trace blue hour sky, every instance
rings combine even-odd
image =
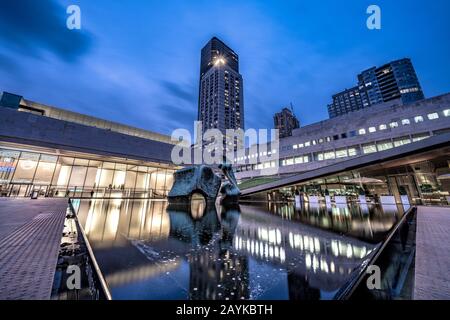
[[[197,103],[200,51],[204,44],[213,36],[219,37],[238,53],[240,58],[240,70],[244,79],[245,128],[273,128],[273,113],[292,102],[302,125],[328,118],[326,106],[334,93],[356,84],[356,74],[367,68],[404,57],[411,57],[426,97],[450,92],[450,0],[421,1],[417,0],[291,1],[228,0],[224,1],[186,1],[52,0],[16,0],[12,1],[0,1],[0,90],[20,94],[31,100],[167,134],[176,128],[192,129],[197,113]],[[380,5],[382,12],[382,30],[368,30],[366,26],[366,8],[371,4]],[[82,30],[67,30],[66,25],[66,7],[75,3],[81,7]]]

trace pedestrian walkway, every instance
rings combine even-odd
[[[415,278],[414,299],[419,300],[450,299],[450,207],[435,207],[419,206],[417,214],[416,249],[415,272]]]
[[[51,292],[63,228],[67,205],[67,199],[9,199],[0,199],[0,299],[14,300],[19,299],[50,299]]]

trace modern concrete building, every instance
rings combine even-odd
[[[201,52],[200,77],[199,93],[198,120],[202,122],[202,128],[203,132],[209,129],[218,129],[225,135],[227,129],[244,129],[243,79],[239,72],[239,64],[238,55],[218,38],[214,37],[205,45]]]
[[[292,131],[295,129],[299,128],[300,124],[294,113],[290,109],[285,107],[279,112],[274,115],[274,127],[279,130],[279,137],[282,138],[287,137],[292,135]]]
[[[333,95],[333,102],[328,107],[329,118],[336,117],[351,112],[384,102],[388,102],[397,99],[401,99],[402,103],[409,103],[424,99],[424,95],[414,68],[410,59],[406,58],[390,62],[380,67],[373,67],[361,72],[358,76],[358,85],[354,87]]]
[[[171,153],[173,145],[168,136],[84,115],[53,107],[46,106],[26,100],[19,96],[6,93],[2,95],[0,110],[0,191],[2,196],[29,196],[33,190],[44,196],[109,197],[164,197],[171,188],[173,171],[178,168],[171,163]]]
[[[388,150],[395,153],[398,148],[410,144],[413,149],[420,141],[436,136],[450,133],[450,93],[440,96],[407,104],[403,104],[400,99],[376,105],[364,110],[359,110],[343,116],[308,125],[293,131],[292,137],[279,139],[279,151],[269,145],[264,147],[269,151],[266,155],[247,149],[244,157],[235,159],[236,176],[241,182],[252,178],[259,178],[265,175],[265,168],[278,168],[278,174],[265,177],[278,180],[289,176],[323,169],[353,159],[357,162],[368,155],[381,153]],[[425,165],[418,168],[416,177],[419,185],[431,185],[435,190],[443,184],[437,178],[444,177],[448,169],[448,165],[440,169],[432,166]]]

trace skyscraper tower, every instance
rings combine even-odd
[[[199,95],[198,114],[198,120],[202,122],[202,128],[203,132],[213,128],[218,129],[225,135],[226,129],[244,129],[243,79],[239,72],[239,59],[237,54],[223,42],[214,36],[201,50]]]

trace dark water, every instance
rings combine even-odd
[[[253,205],[242,204],[236,207],[206,206],[202,203],[187,206],[179,205],[168,205],[167,201],[149,200],[74,200],[80,221],[87,234],[95,255],[114,299],[221,299],[225,300],[248,299],[332,299],[336,294],[358,271],[362,263],[369,259],[387,233],[403,213],[403,208],[395,206],[363,206],[355,205],[331,206],[306,204],[297,208],[292,205],[269,204]]]

